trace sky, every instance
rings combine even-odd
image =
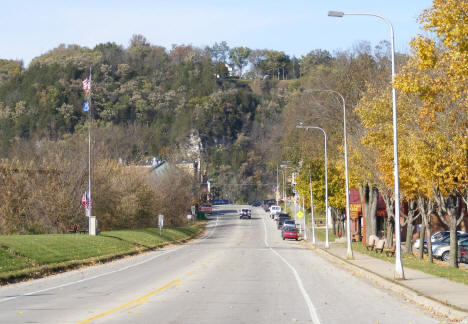
[[[383,40],[390,40],[390,31],[384,21],[374,17],[364,16],[345,16],[341,18],[327,17],[327,11],[332,10],[347,12],[362,12],[380,14],[392,22],[395,34],[395,51],[409,53],[409,40],[422,32],[417,21],[419,14],[433,4],[431,0],[264,0],[200,0],[196,1],[180,0],[31,0],[0,0],[0,10],[3,14],[0,23],[0,59],[22,59],[26,65],[34,58],[62,44],[75,44],[91,48],[100,43],[113,42],[127,47],[132,34],[143,34],[151,44],[169,48],[174,44],[189,44],[199,47],[211,46],[216,42],[226,41],[230,47],[245,46],[254,49],[269,49],[283,51],[289,55],[299,57],[315,49],[324,49],[332,52],[351,49],[361,41],[368,41],[373,47]]]

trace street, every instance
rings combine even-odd
[[[242,207],[238,205],[222,205],[215,208],[204,237],[183,245],[172,246],[156,251],[119,260],[106,264],[81,269],[37,280],[0,287],[0,323],[221,323],[421,323],[440,323],[421,307],[404,301],[403,297],[375,286],[369,281],[340,268],[295,241],[283,241],[275,224],[261,208],[253,208],[252,220],[240,220],[236,211]]]

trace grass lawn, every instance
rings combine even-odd
[[[101,232],[98,236],[92,236],[80,234],[57,234],[35,235],[0,235],[0,281],[6,281],[24,277],[39,276],[44,273],[61,270],[85,264],[90,264],[97,261],[109,260],[113,258],[155,248],[167,244],[189,239],[195,236],[203,230],[204,222],[189,227],[171,228],[164,228],[160,236],[159,229],[155,228]]]
[[[325,237],[325,233],[326,233],[325,229],[319,228],[321,229],[317,229],[317,227],[315,230],[316,238],[321,241],[325,242],[326,238]],[[332,242],[338,237],[333,234],[332,230],[329,230],[329,242]]]
[[[13,271],[25,268],[29,266],[26,260],[23,258],[16,256],[13,255],[2,249],[0,249],[0,273]]]
[[[450,280],[468,285],[468,270],[462,267],[458,268],[453,268],[448,265],[448,263],[437,260],[434,259],[434,263],[429,263],[426,258],[422,260],[418,259],[416,255],[411,254],[401,253],[403,266],[406,267],[424,272],[436,276],[442,277]],[[377,253],[373,251],[368,251],[362,244],[362,242],[352,242],[353,251],[368,255],[394,264],[395,262],[395,257],[391,256],[387,257],[385,253]],[[316,229],[315,233],[318,240],[325,241],[325,229]],[[329,240],[334,241],[336,237],[330,229],[329,234]]]
[[[426,258],[422,260],[418,259],[415,255],[403,253],[401,253],[403,267],[406,267],[424,272],[436,276],[442,277],[450,280],[468,285],[468,271],[462,267],[458,268],[453,268],[448,265],[448,263],[437,260],[434,260],[434,263],[429,263]],[[395,257],[388,257],[383,253],[376,253],[373,251],[369,251],[364,247],[363,247],[361,242],[353,242],[353,250],[357,252],[381,259],[394,264],[395,262]]]

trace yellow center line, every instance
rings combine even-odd
[[[114,308],[110,310],[97,315],[85,320],[78,322],[77,323],[77,324],[81,324],[88,323],[99,318],[106,316],[112,313],[129,306],[135,304],[142,302],[141,303],[148,301],[147,298],[161,291],[174,285],[178,286],[182,283],[180,279],[177,279],[143,296],[129,302],[120,306]]]

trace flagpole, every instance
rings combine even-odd
[[[91,174],[91,131],[92,119],[91,112],[92,114],[91,91],[91,81],[92,77],[91,73],[92,71],[90,65],[89,72],[89,82],[90,88],[89,86],[88,101],[89,108],[88,115],[88,123],[89,121],[88,130],[88,198],[89,202],[88,204],[87,213],[89,224],[89,229],[88,231],[89,235],[95,235],[95,229],[92,229],[93,226],[95,226],[94,219],[92,221],[92,192],[91,187],[92,189]]]

